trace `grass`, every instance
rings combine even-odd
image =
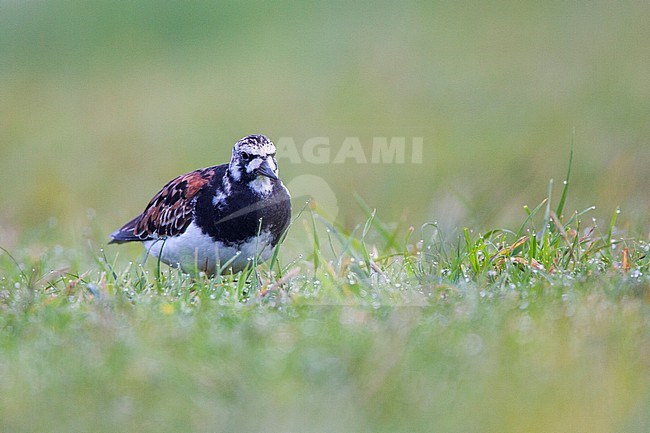
[[[116,252],[93,254],[95,265],[87,264],[87,255],[59,247],[31,259],[25,250],[0,255],[2,278],[0,294],[0,430],[5,431],[618,431],[646,431],[650,425],[649,242],[620,236],[616,228],[618,211],[605,229],[583,222],[591,209],[562,216],[568,185],[566,181],[558,206],[552,211],[550,196],[528,213],[518,230],[495,229],[479,234],[467,228],[446,236],[432,223],[417,229],[388,226],[358,198],[368,220],[350,233],[323,217],[316,202],[295,216],[291,234],[304,226],[312,241],[301,256],[285,261],[281,252],[271,262],[240,274],[196,279],[153,263],[120,265]]]

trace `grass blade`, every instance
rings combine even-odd
[[[568,165],[567,172],[564,183],[563,188],[562,194],[556,211],[556,215],[561,219],[568,191],[569,184],[571,173],[574,153],[575,131],[574,127],[573,131],[570,149],[569,161]]]

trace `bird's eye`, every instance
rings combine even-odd
[[[247,160],[251,159],[251,155],[250,154],[246,152],[242,152],[241,155],[243,159]]]

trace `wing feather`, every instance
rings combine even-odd
[[[192,221],[195,197],[216,175],[216,166],[190,172],[177,177],[166,184],[149,202],[142,214],[130,221],[114,233],[110,235],[112,239],[111,243],[119,243],[133,241],[142,241],[162,238],[181,234],[185,231]]]

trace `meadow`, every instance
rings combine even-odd
[[[650,432],[650,169],[649,5],[642,1],[604,2],[339,2],[169,3],[54,0],[49,2],[0,2],[0,431],[590,431]],[[269,135],[284,150],[278,156],[281,176],[295,197],[292,227],[272,261],[238,275],[193,278],[145,258],[137,246],[107,246],[107,235],[138,212],[165,181],[191,169],[226,162],[235,140],[255,131]],[[404,160],[375,149],[392,139],[406,144]]]

